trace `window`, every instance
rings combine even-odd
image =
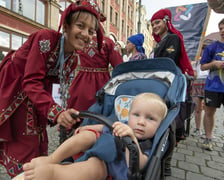
[[[1,51],[0,49],[0,63],[1,63],[3,59],[6,55],[8,52],[6,51]]]
[[[10,34],[2,31],[0,31],[0,46],[7,47],[5,48],[10,48]]]
[[[105,1],[103,0],[101,2],[101,9],[104,14],[105,12]]]
[[[12,34],[12,49],[18,49],[22,44],[22,37],[17,35]]]
[[[58,20],[58,25],[59,27],[61,17],[61,13],[73,2],[69,0],[60,0],[59,3],[61,7],[60,8],[60,12],[58,16],[59,22]],[[62,27],[60,31],[61,33],[62,31]]]
[[[60,0],[60,2],[59,3],[61,7],[60,10],[63,11],[69,6],[72,2],[68,0]]]
[[[43,0],[0,0],[0,5],[19,14],[39,23],[45,25],[45,5]]]
[[[37,6],[36,11],[38,12],[36,16],[36,21],[39,23],[44,25],[45,23],[45,6],[42,2],[38,1],[37,2]]]
[[[133,23],[133,18],[134,20],[133,15],[133,11],[131,9],[131,19]]]
[[[12,49],[16,50],[17,49],[27,40],[27,37],[23,36],[25,35],[18,34],[2,31],[0,29],[0,51],[2,50],[1,47],[5,49],[11,50]]]
[[[112,24],[113,20],[112,22],[113,18],[113,9],[114,8],[110,7],[110,21]]]
[[[115,12],[115,24],[117,28],[118,26],[118,14],[119,13]]]
[[[11,9],[11,0],[0,0],[0,6],[2,6],[8,9]]]
[[[127,32],[128,38],[130,35],[129,30],[129,26],[127,26]]]
[[[128,6],[128,16],[130,19],[130,6]]]
[[[124,33],[124,20],[122,20],[122,33]]]
[[[35,20],[35,0],[13,0],[13,11],[17,13],[26,17],[29,17],[30,19]]]

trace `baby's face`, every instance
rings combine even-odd
[[[161,105],[155,102],[140,100],[135,100],[132,105],[129,114],[129,125],[133,130],[137,139],[143,139],[152,138],[155,134],[162,120],[161,109]]]

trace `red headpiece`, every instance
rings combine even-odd
[[[189,75],[193,76],[194,74],[194,72],[189,59],[186,52],[184,45],[183,37],[181,33],[176,29],[175,28],[171,22],[172,17],[171,12],[169,9],[162,9],[158,11],[152,16],[151,21],[152,22],[157,19],[161,19],[165,21],[168,29],[169,29],[170,32],[176,34],[181,40],[181,48],[180,63],[180,67],[183,73],[187,72]],[[156,42],[158,42],[162,39],[157,35],[156,36],[153,32],[153,36]]]
[[[99,50],[100,50],[102,46],[103,36],[103,32],[102,27],[100,23],[100,10],[96,1],[97,0],[77,0],[77,1],[69,5],[63,12],[61,16],[60,24],[59,25],[58,32],[60,31],[61,27],[64,22],[65,19],[71,12],[82,11],[82,10],[87,11],[91,13],[96,16],[97,20],[98,20],[99,28],[97,31],[97,36],[98,46]]]

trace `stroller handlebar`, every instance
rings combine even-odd
[[[113,122],[110,122],[112,121],[108,118],[104,116],[103,115],[88,111],[79,111],[81,112],[77,115],[75,114],[71,114],[71,115],[73,119],[80,118],[89,118],[95,120],[100,123],[105,124],[110,130],[114,129],[112,127]]]

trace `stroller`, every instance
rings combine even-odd
[[[190,122],[192,118],[193,114],[195,110],[196,105],[191,96],[191,85],[194,78],[188,75],[185,75],[187,83],[187,90],[185,102],[182,102],[181,104],[180,111],[176,118],[175,117],[176,125],[176,141],[177,143],[182,140],[184,140],[189,136],[190,132]]]
[[[125,97],[127,98],[132,97],[140,93],[148,92],[155,93],[164,99],[168,107],[168,113],[165,119],[163,120],[154,137],[152,147],[148,161],[145,169],[141,171],[139,170],[138,149],[129,137],[126,137],[121,139],[123,143],[130,151],[128,176],[129,179],[137,180],[144,179],[164,179],[165,162],[166,158],[173,150],[175,146],[175,137],[172,132],[176,131],[171,126],[180,109],[180,103],[185,101],[186,91],[187,86],[185,77],[171,59],[167,58],[157,58],[153,59],[127,62],[119,65],[113,70],[111,79],[107,82],[103,88],[97,92],[96,96],[97,102],[88,109],[90,110],[81,112],[78,117],[84,118],[82,125],[86,125],[102,123],[109,127],[112,131],[112,123],[117,120],[124,121],[123,115],[116,110],[116,107],[120,97]]]

